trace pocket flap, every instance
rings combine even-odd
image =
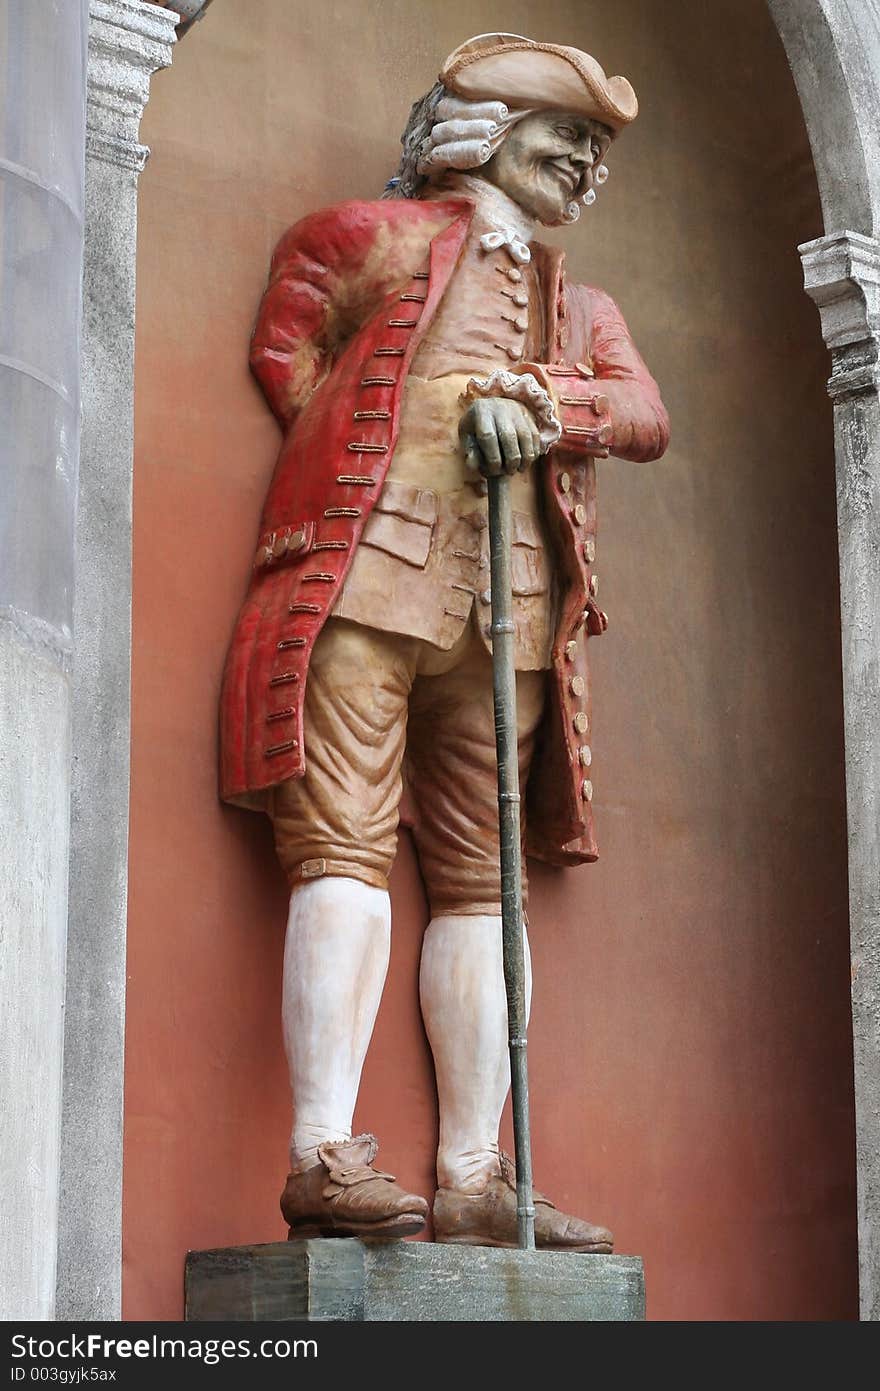
[[[416,485],[387,480],[374,506],[373,512],[386,514],[431,527],[437,520],[439,504],[437,493],[430,489],[424,489]]]
[[[535,549],[543,549],[544,543],[542,533],[535,519],[526,514],[514,511],[512,515],[512,544],[526,546]]]
[[[433,533],[433,526],[416,523],[393,513],[380,511],[376,508],[369,518],[361,540],[361,545],[383,551],[401,561],[423,569],[429,556]]]
[[[513,595],[521,597],[533,596],[545,593],[549,588],[548,564],[544,546],[544,539],[538,522],[527,514],[514,511],[512,515],[511,576]]]

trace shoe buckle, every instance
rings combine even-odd
[[[378,1178],[387,1180],[394,1181],[394,1176],[365,1165],[350,1165],[352,1166],[333,1167],[330,1171],[330,1180],[343,1187],[347,1187]]]

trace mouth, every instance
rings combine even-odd
[[[545,169],[554,176],[568,198],[573,197],[580,182],[580,176],[568,167],[564,167],[548,159],[544,164]]]

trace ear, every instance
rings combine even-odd
[[[601,123],[596,122],[596,133],[600,140],[601,144],[601,158],[605,157],[617,133]]]

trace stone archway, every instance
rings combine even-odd
[[[862,1317],[880,1318],[880,835],[880,604],[873,579],[880,568],[880,157],[880,11],[877,0],[767,0],[794,74],[810,135],[827,234],[801,248],[808,290],[819,308],[833,367],[829,385],[835,412],[840,554],[857,1124]],[[96,913],[93,887],[86,893],[88,859],[79,858],[71,893],[61,1186],[69,1199],[61,1221],[57,1314],[67,1317],[119,1318],[121,1141],[127,849],[123,835],[105,857],[101,913]],[[89,129],[91,216],[86,233],[86,307],[105,298],[105,282],[121,274],[133,290],[136,176],[147,154],[136,138],[150,72],[170,62],[175,16],[141,0],[89,0],[91,31]],[[85,346],[84,374],[97,388],[86,402],[84,438],[92,432],[82,479],[112,480],[120,511],[114,551],[83,545],[81,571],[93,586],[79,590],[80,605],[91,592],[113,597],[107,618],[121,614],[112,667],[90,652],[80,656],[76,701],[85,709],[89,700],[127,727],[128,653],[130,447],[121,454],[95,406],[109,401],[122,439],[130,434],[133,316],[122,307],[114,329],[119,377],[108,374],[100,340]],[[117,740],[111,779],[116,800],[104,800],[102,814],[119,827],[127,822],[127,745]],[[95,799],[73,797],[73,837],[82,846],[94,844]],[[90,994],[86,966],[96,955],[95,921],[100,922],[103,995]],[[87,786],[95,740],[76,747],[80,785]],[[207,5],[187,0],[185,17],[194,18]],[[81,1225],[68,1219],[77,1208],[85,1214]],[[89,508],[81,509],[80,527],[89,526]],[[121,554],[108,587],[106,569]],[[43,1305],[52,1304],[47,1278]],[[98,1057],[101,1087],[94,1085]],[[107,207],[125,214],[108,218]]]
[[[766,0],[785,48],[802,104],[814,160],[826,229],[824,236],[800,247],[807,290],[819,308],[823,336],[833,359],[828,387],[834,407],[840,573],[856,1119],[861,1318],[880,1319],[880,584],[880,238],[880,4],[872,0]]]

